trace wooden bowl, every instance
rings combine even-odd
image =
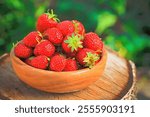
[[[12,48],[10,55],[12,63],[13,68],[19,79],[32,87],[43,91],[56,93],[60,93],[73,92],[78,91],[87,87],[92,84],[100,78],[104,70],[106,63],[107,58],[107,54],[105,48],[103,50],[101,61],[95,65],[92,69],[87,68],[75,71],[63,72],[57,72],[45,70],[38,69],[30,66],[25,63],[17,57],[15,56],[14,52],[14,48]]]

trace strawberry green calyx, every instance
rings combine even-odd
[[[90,68],[92,68],[99,59],[100,57],[99,58],[98,54],[94,54],[90,52],[87,52],[87,56],[85,57],[83,62],[87,63],[84,65]]]
[[[18,46],[16,45],[20,42],[18,41],[15,43],[14,41],[12,44],[13,47]]]
[[[12,43],[13,47],[15,47],[15,43]]]
[[[83,48],[82,42],[83,43],[81,40],[81,36],[73,34],[72,35],[67,37],[69,39],[65,40],[65,44],[66,43],[69,45],[67,46],[71,48],[71,52],[79,50],[77,49],[79,48]]]
[[[55,15],[52,8],[50,12],[49,8],[47,12],[46,14],[47,14],[49,19],[53,19],[54,21],[59,22],[61,20],[58,19],[56,13]]]

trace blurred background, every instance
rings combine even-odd
[[[128,59],[134,61],[137,67],[138,83],[138,92],[137,99],[150,99],[150,0],[0,0],[0,55],[5,54],[3,53],[9,52],[12,47],[13,43],[15,43],[20,40],[31,31],[35,30],[35,26],[36,20],[39,15],[47,11],[47,9],[54,9],[54,11],[58,16],[59,19],[63,20],[67,19],[69,20],[76,19],[82,22],[86,28],[86,32],[93,31],[97,33],[109,47],[117,51],[121,55]]]

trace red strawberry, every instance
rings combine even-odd
[[[34,57],[31,61],[31,66],[36,67],[34,68],[45,69],[48,67],[48,62],[49,64],[47,56],[41,55],[40,56]]]
[[[101,38],[98,38],[100,37],[96,34],[92,32],[88,32],[90,33],[85,34],[85,37],[83,41],[83,44],[85,48],[88,48],[98,52],[101,52],[103,47],[103,41],[102,43]]]
[[[30,48],[21,43],[19,43],[15,46],[14,51],[15,55],[20,58],[27,58],[31,56],[33,52],[34,51]]]
[[[66,61],[66,65],[65,66],[64,71],[74,71],[78,69],[77,63],[76,60],[71,59],[67,59]]]
[[[60,29],[54,28],[50,28],[46,30],[43,35],[45,38],[50,39],[48,40],[54,44],[58,44],[62,43],[63,39],[63,34],[58,30]]]
[[[76,55],[76,58],[77,60],[80,64],[85,66],[91,68],[99,61],[100,57],[96,52],[92,50],[87,48],[83,48],[83,49],[79,51]]]
[[[70,21],[67,20],[63,21],[59,23],[58,22],[57,28],[61,31],[64,36],[69,35],[67,34],[72,34],[73,33],[75,29],[73,23]]]
[[[53,55],[53,56],[58,55],[61,53],[55,52]]]
[[[71,35],[69,35],[65,37],[62,43],[62,47],[65,52],[68,53],[76,53],[79,49],[83,48],[81,38],[81,36],[73,34]]]
[[[55,50],[55,46],[49,41],[48,40],[44,40],[42,41],[38,44],[36,46],[34,50],[34,55],[36,56],[40,55],[44,55],[48,57],[50,57],[54,54]]]
[[[74,25],[75,29],[74,33],[75,31],[75,34],[78,34],[84,36],[85,32],[85,29],[82,23],[76,20],[72,20],[72,21]]]
[[[36,29],[42,33],[47,29],[49,28],[56,27],[57,23],[58,24],[57,20],[58,21],[60,20],[56,17],[58,16],[54,14],[52,9],[50,14],[49,10],[48,13],[45,13],[40,16],[39,17],[36,24]]]
[[[76,51],[75,51],[71,53],[66,53],[66,57],[71,58],[75,57],[76,53]]]
[[[65,57],[59,54],[55,54],[57,55],[52,56],[50,62],[50,70],[54,71],[58,71],[59,72],[64,70],[62,69],[64,69],[66,64],[66,60]]]
[[[31,65],[31,61],[34,57],[32,55],[32,57],[25,59],[25,61],[24,62],[29,65]]]
[[[35,47],[38,43],[39,42],[41,41],[42,37],[41,33],[36,31],[32,31],[34,32],[31,32],[26,36],[23,38],[23,42],[26,46],[31,47]]]

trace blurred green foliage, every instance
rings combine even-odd
[[[5,52],[9,52],[12,46],[12,43],[20,40],[27,34],[31,31],[35,29],[35,25],[37,17],[44,12],[49,8],[53,8],[55,12],[61,20],[69,19],[68,20],[76,19],[83,22],[87,32],[91,31],[95,31],[102,38],[106,45],[110,46],[113,49],[119,52],[121,55],[133,60],[140,65],[141,58],[144,53],[150,50],[150,34],[149,36],[139,31],[137,26],[138,22],[134,19],[128,17],[129,12],[127,12],[127,0],[114,0],[116,1],[110,0],[35,0],[37,1],[31,0],[4,0],[0,2],[0,16],[0,54]]]
[[[35,30],[35,23],[37,16],[38,16],[45,11],[49,2],[50,1],[46,1],[41,4],[36,2],[37,1],[31,0],[27,0],[29,1],[23,0],[2,0],[0,3],[0,40],[0,54],[4,53],[5,52],[9,52],[12,47],[12,44],[15,43],[20,40],[27,34],[31,31],[34,30]]]

